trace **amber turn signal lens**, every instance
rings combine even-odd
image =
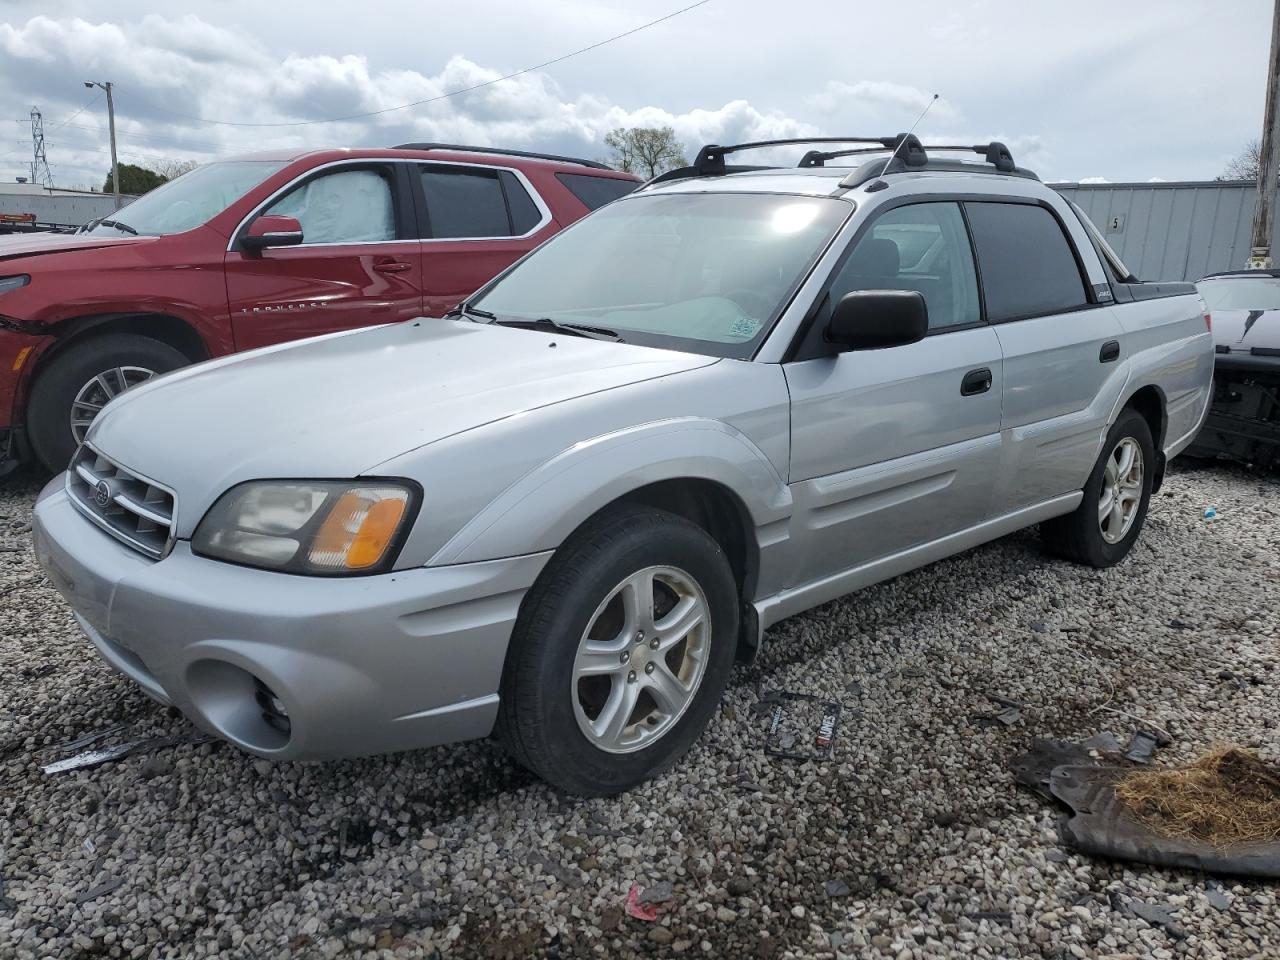
[[[323,569],[364,570],[377,565],[385,556],[395,537],[408,505],[408,494],[404,490],[383,488],[379,489],[358,489],[343,493],[330,510],[313,539],[309,554],[310,564]]]
[[[352,569],[363,569],[377,564],[382,558],[395,535],[405,510],[405,502],[397,500],[383,500],[373,505],[366,514],[347,553],[347,566]]]

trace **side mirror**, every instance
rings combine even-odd
[[[846,350],[878,349],[915,343],[923,339],[928,331],[928,308],[923,295],[917,291],[899,290],[857,290],[845,294],[835,305],[826,330],[826,339]]]
[[[250,251],[258,251],[270,247],[299,245],[303,242],[304,237],[301,225],[295,218],[281,215],[262,215],[252,222],[247,231],[242,235],[240,243],[243,248]]]

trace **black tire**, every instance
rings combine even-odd
[[[1109,431],[1100,456],[1084,488],[1084,497],[1079,507],[1072,513],[1041,524],[1041,537],[1047,548],[1066,559],[1098,568],[1110,567],[1123,560],[1140,534],[1147,512],[1156,470],[1156,456],[1149,426],[1144,417],[1135,410],[1125,409]],[[1124,537],[1114,543],[1109,543],[1103,535],[1098,516],[1107,462],[1117,447],[1127,437],[1138,443],[1143,459],[1143,470],[1141,496],[1132,524]]]
[[[672,766],[692,745],[715,712],[735,660],[738,625],[738,590],[724,550],[704,530],[676,515],[647,507],[623,507],[596,518],[577,531],[558,551],[524,600],[505,661],[497,733],[516,760],[556,787],[579,796],[606,796],[624,791]],[[577,694],[571,679],[578,646],[596,609],[624,579],[648,566],[675,566],[692,577],[706,596],[711,632],[705,672],[691,702],[666,732],[650,745],[629,753],[609,753],[592,742],[579,726],[573,701]]]
[[[142,335],[118,333],[92,337],[73,344],[55,356],[38,376],[32,388],[27,413],[28,437],[33,451],[42,464],[51,471],[64,470],[77,446],[70,424],[72,405],[80,389],[96,375],[122,367],[139,367],[163,374],[191,363],[186,355],[166,343]]]

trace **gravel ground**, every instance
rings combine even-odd
[[[1139,721],[1158,723],[1177,737],[1159,760],[1183,760],[1220,741],[1238,742],[1280,761],[1275,726],[1280,647],[1280,482],[1226,467],[1176,464],[1130,560],[1102,573],[1046,558],[1029,531],[819,608],[770,630],[759,662],[737,670],[722,711],[685,761],[669,774],[618,799],[581,801],[562,797],[512,765],[492,743],[475,743],[353,763],[271,765],[218,743],[180,745],[89,770],[48,777],[40,771],[72,739],[124,722],[129,738],[191,731],[98,661],[32,560],[28,522],[36,481],[10,481],[0,491],[0,957],[174,956],[297,957],[756,956],[1251,957],[1280,955],[1276,887],[1086,859],[1061,849],[1055,811],[1011,782],[1006,762],[1035,736],[1079,737],[1106,728],[1126,736]],[[833,761],[800,763],[763,755],[764,718],[752,706],[774,688],[821,694],[846,705]],[[623,915],[627,890],[666,881],[674,894],[651,924]],[[994,708],[988,693],[1029,704],[1013,726],[983,726],[973,718]],[[1176,922],[1172,931],[1133,915],[1140,904],[1163,906]]]

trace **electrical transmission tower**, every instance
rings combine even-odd
[[[31,182],[41,184],[46,187],[53,187],[53,181],[52,174],[47,161],[41,112],[34,106],[30,114],[33,149],[33,159],[31,163]]]

